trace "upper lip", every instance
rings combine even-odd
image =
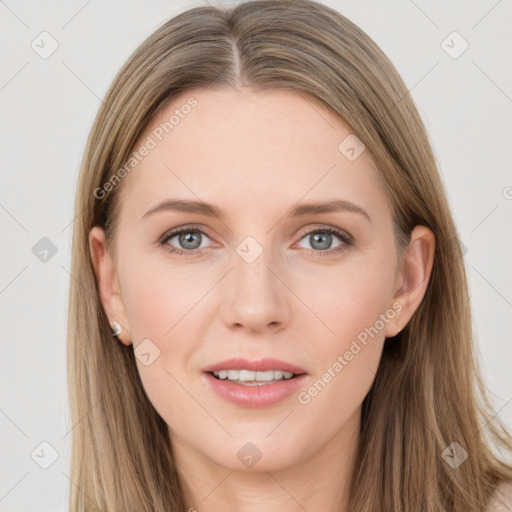
[[[304,369],[288,362],[272,358],[267,358],[256,360],[250,360],[242,358],[234,358],[204,367],[203,372],[208,372],[224,370],[240,370],[244,369],[252,371],[258,371],[262,372],[272,370],[280,370],[298,374],[307,373]]]

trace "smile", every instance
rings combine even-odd
[[[242,370],[231,370],[212,371],[213,375],[220,380],[228,380],[243,385],[250,386],[265,385],[274,383],[279,381],[293,378],[296,374],[282,370],[254,371],[242,369]]]

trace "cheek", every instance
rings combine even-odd
[[[125,258],[121,268],[124,279],[122,283],[122,295],[130,325],[130,330],[135,341],[148,337],[160,340],[164,343],[173,336],[175,330],[179,330],[181,324],[189,322],[189,315],[197,316],[198,306],[202,299],[216,281],[203,273],[197,272],[193,265],[187,267],[168,264],[164,258],[152,258],[144,253],[138,254],[133,250],[130,257]]]
[[[365,255],[355,257],[342,263],[338,266],[333,266],[318,273],[304,273],[300,280],[300,288],[304,301],[323,323],[322,330],[328,341],[323,346],[326,351],[331,353],[336,350],[341,350],[367,328],[374,326],[380,315],[386,312],[392,305],[394,273],[393,261],[392,257],[387,258],[369,251]],[[383,331],[381,323],[377,327]]]
[[[187,268],[173,267],[160,258],[149,258],[147,254],[124,250],[126,255],[120,266],[123,278],[121,285],[123,300],[129,322],[132,341],[140,376],[144,386],[153,403],[157,404],[160,411],[165,410],[168,396],[180,396],[180,383],[184,383],[184,376],[188,373],[191,357],[198,348],[197,340],[201,340],[213,315],[209,310],[211,303],[207,296],[209,290],[215,285],[216,277],[197,272],[192,264]],[[172,407],[173,413],[181,402],[178,398]],[[150,352],[147,358],[138,355]],[[150,364],[144,364],[149,358]]]
[[[128,317],[137,366],[142,385],[150,401],[163,419],[173,428],[183,424],[182,417],[187,417],[186,424],[203,424],[205,419],[189,392],[192,387],[188,381],[188,366],[191,356],[198,347],[195,341],[201,339],[200,333],[205,330],[206,314],[203,308],[206,302],[200,300],[212,285],[204,275],[193,278],[192,272],[188,274],[161,265],[142,255],[138,257],[136,252],[132,252],[130,258],[124,260],[125,280],[122,287],[123,299]]]
[[[339,289],[333,285],[328,294],[318,297],[318,311],[322,311],[322,318],[333,332],[327,332],[320,338],[315,351],[310,353],[310,359],[313,363],[314,373],[307,384],[296,397],[304,429],[313,431],[318,428],[318,419],[323,417],[324,425],[318,435],[326,440],[333,436],[352,418],[357,415],[361,405],[371,386],[377,372],[385,338],[384,330],[385,324],[381,317],[388,309],[386,286],[371,273],[361,274],[340,280],[347,287]]]
[[[307,302],[328,329],[322,327],[322,335],[315,347],[315,352],[310,352],[310,359],[314,364],[315,374],[302,395],[298,397],[298,401],[316,416],[326,414],[331,418],[336,420],[333,424],[342,422],[357,409],[367,393],[376,374],[385,338],[385,326],[394,320],[395,312],[392,307],[394,272],[392,253],[389,258],[369,251],[364,258],[354,259],[351,263],[331,270],[324,286],[320,287],[308,278],[303,284],[307,294]]]

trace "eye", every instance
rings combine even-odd
[[[159,243],[168,252],[179,255],[192,256],[200,254],[203,250],[209,247],[207,241],[209,238],[197,225],[188,225],[173,230],[164,234]],[[310,245],[311,253],[315,256],[329,256],[340,253],[345,250],[353,244],[353,239],[349,234],[339,229],[328,226],[310,230],[300,240],[306,240]],[[333,242],[333,237],[339,239],[340,243],[330,250]],[[174,239],[176,239],[174,243],[170,243]]]
[[[306,240],[310,245],[309,249],[312,249],[315,256],[326,256],[334,254],[337,254],[346,249],[353,243],[352,237],[343,231],[332,227],[321,227],[307,232],[300,240]],[[333,250],[327,250],[331,248],[333,241],[333,236],[341,241]]]
[[[201,243],[206,239],[209,239],[205,233],[196,226],[185,226],[165,234],[159,242],[168,252],[184,255],[190,255],[201,252],[200,249],[207,247]],[[172,239],[176,239],[176,243],[178,247],[170,243]]]

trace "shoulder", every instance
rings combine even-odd
[[[501,482],[497,488],[492,499],[487,512],[512,512],[512,481]]]

